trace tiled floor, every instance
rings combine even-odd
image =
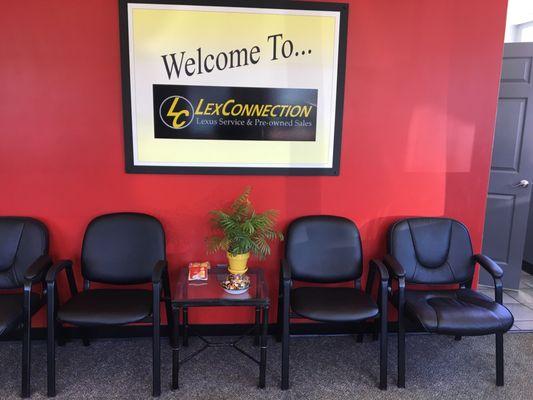
[[[533,276],[523,271],[520,283],[519,290],[514,290],[504,289],[503,302],[504,304],[513,314],[515,322],[512,328],[513,331],[533,331]],[[484,294],[493,298],[494,298],[494,289],[487,286],[479,285],[478,290]]]

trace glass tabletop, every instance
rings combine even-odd
[[[250,286],[247,292],[240,294],[231,294],[225,291],[219,283],[225,279],[228,274],[227,267],[223,266],[217,266],[211,268],[208,273],[208,280],[204,281],[188,281],[188,267],[182,268],[179,273],[178,281],[172,296],[172,304],[179,307],[188,306],[217,306],[221,305],[242,306],[263,306],[269,304],[268,291],[267,284],[264,278],[263,270],[260,268],[249,268],[246,274],[250,279]]]

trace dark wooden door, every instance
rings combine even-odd
[[[494,259],[504,270],[504,287],[514,289],[518,288],[520,278],[528,218],[533,176],[533,84],[532,79],[533,43],[511,43],[505,45],[493,150],[483,243],[483,252]],[[481,270],[480,283],[491,284],[492,280],[485,272]]]

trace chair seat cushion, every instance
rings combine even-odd
[[[478,292],[468,289],[460,289],[456,290],[432,291],[422,291],[406,290],[406,297],[405,310],[408,315],[417,319],[427,331],[444,334],[472,336],[504,332],[510,329],[514,321],[513,316],[507,308],[497,303],[490,298]]]
[[[23,314],[23,303],[24,295],[21,293],[12,293],[8,294],[0,294],[0,335],[1,335],[17,327],[22,320]],[[32,316],[40,307],[41,303],[39,294],[32,292],[30,298],[30,306]]]
[[[350,322],[363,320],[376,317],[379,313],[378,307],[371,297],[361,291],[354,288],[320,287],[301,287],[292,290],[290,297],[291,308],[296,314],[309,319],[326,322]]]
[[[58,318],[60,321],[82,326],[109,325],[119,325],[138,322],[148,317],[152,314],[152,291],[136,289],[92,289],[83,291],[73,297],[58,310]]]

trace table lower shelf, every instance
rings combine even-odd
[[[210,347],[230,347],[236,350],[254,362],[259,366],[259,388],[265,388],[265,383],[267,348],[268,312],[268,306],[256,307],[256,321],[255,325],[248,329],[240,336],[234,340],[226,342],[216,342],[207,340],[203,335],[194,335],[204,343],[202,347],[181,359],[180,358],[180,345],[179,341],[180,321],[180,308],[174,308],[173,311],[172,354],[172,390],[179,389],[179,373],[181,366],[195,357]],[[260,350],[260,358],[258,359],[237,345],[243,340],[243,339],[255,332],[255,346],[259,346]],[[181,326],[183,330],[183,346],[188,347],[189,332],[191,329],[188,324],[187,317],[187,308],[184,308],[184,324]]]

